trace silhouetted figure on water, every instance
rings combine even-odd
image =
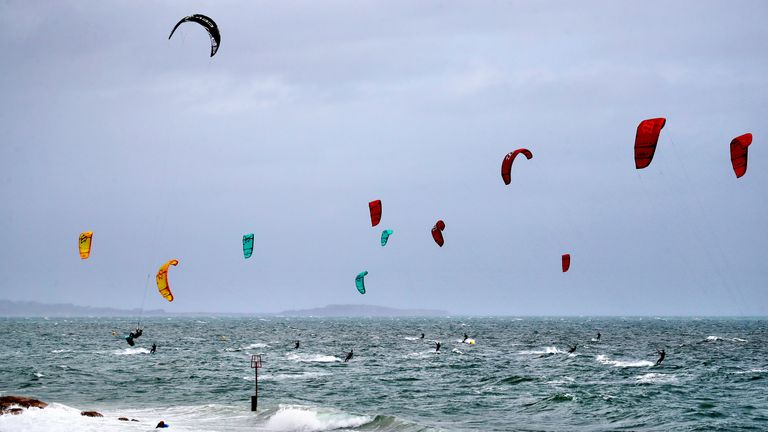
[[[436,342],[436,352],[440,352],[439,351],[441,347],[441,343],[440,342]]]
[[[599,341],[600,341],[601,337],[601,333],[599,332],[597,332],[596,340]]]
[[[300,345],[300,341],[298,339],[295,343],[295,345],[294,349],[299,349]]]
[[[468,338],[468,336],[465,332],[464,334],[464,337],[462,341],[462,343],[465,343]]]
[[[421,333],[421,337],[419,338],[424,339],[425,335],[424,333]]]
[[[575,346],[569,347],[570,348],[566,351],[569,353],[574,353],[576,351],[577,347],[577,345],[573,345]]]
[[[155,343],[153,343],[150,351],[149,354],[153,354],[156,353],[156,349],[157,347]]]
[[[662,363],[665,358],[666,354],[664,349],[660,349],[662,350],[657,350],[658,355],[659,353],[659,358],[656,363],[656,366],[660,365]]]
[[[347,362],[352,359],[353,355],[353,350],[350,350],[350,351],[347,355],[344,361],[345,362]]]

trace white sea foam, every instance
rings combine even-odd
[[[112,354],[117,355],[126,355],[145,354],[149,354],[150,351],[145,348],[137,347],[139,348],[126,348],[122,350],[113,351]]]
[[[304,354],[286,353],[286,359],[297,362],[308,363],[323,363],[339,362],[343,361],[338,357],[318,354]]]
[[[735,374],[743,374],[762,373],[768,373],[768,369],[749,369],[751,370],[735,372]]]
[[[666,384],[670,383],[677,382],[677,378],[673,375],[668,374],[652,373],[649,373],[635,377],[635,381],[639,384]]]
[[[575,379],[571,377],[565,376],[562,379],[558,380],[547,381],[546,383],[548,384],[559,385],[564,385],[573,384],[575,381]]]
[[[242,347],[243,350],[253,349],[260,348],[265,348],[269,346],[268,344],[262,343],[254,343],[247,346]]]
[[[373,418],[366,416],[359,416],[343,413],[330,411],[328,412],[320,412],[315,409],[297,406],[282,406],[267,420],[266,429],[273,431],[296,431],[307,432],[324,431],[353,428],[361,426],[372,421]]]
[[[617,367],[649,367],[654,365],[655,363],[650,361],[644,360],[613,360],[606,356],[601,354],[596,356],[596,361],[603,364],[612,366]]]
[[[565,353],[554,346],[549,347],[544,347],[543,349],[535,350],[527,350],[521,351],[517,354],[526,355],[535,355],[552,354]]]
[[[55,354],[68,352],[72,352],[72,350],[66,349],[58,349],[56,350],[52,350],[51,353],[55,353]]]
[[[745,343],[743,342],[748,342],[748,340],[740,338],[732,338],[731,340],[734,342],[740,342]]]
[[[262,376],[259,376],[259,381],[278,381],[299,380],[303,380],[314,379],[319,377],[331,375],[330,373],[318,372],[302,372],[298,373],[292,374],[287,373],[283,374],[266,374]],[[244,377],[245,380],[253,381],[255,377],[250,376],[248,377]]]
[[[414,341],[420,339],[416,337],[405,336],[407,337],[404,337],[405,340]]]
[[[717,341],[723,339],[717,336],[709,336],[705,339],[708,341],[712,342]]]
[[[137,431],[147,430],[149,425],[145,423],[119,421],[116,416],[111,417],[95,418],[81,416],[79,409],[56,403],[52,403],[44,409],[31,408],[27,409],[20,415],[10,415],[0,416],[0,430],[5,431],[48,432],[93,431],[105,432],[130,430]]]
[[[429,356],[433,353],[433,351],[429,351],[427,352],[412,352],[406,355],[406,357],[413,358],[423,358]]]

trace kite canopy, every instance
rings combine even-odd
[[[79,237],[79,251],[81,259],[88,259],[90,254],[91,248],[92,238],[93,232],[89,231],[81,233]]]
[[[570,254],[563,254],[562,257],[562,272],[566,272],[569,270],[570,266],[571,258]]]
[[[372,226],[374,227],[380,223],[382,212],[382,205],[381,200],[375,200],[370,202],[369,203],[369,207]]]
[[[383,230],[381,236],[381,245],[382,247],[386,245],[389,237],[393,232],[392,230],[386,229],[387,230]]]
[[[194,22],[199,24],[205,28],[209,35],[211,42],[211,52],[210,57],[213,57],[216,53],[219,47],[221,38],[218,27],[212,19],[202,14],[196,14],[194,15],[185,17],[180,20],[174,27],[168,38],[170,40],[176,30],[182,23],[189,22]]]
[[[666,118],[656,118],[644,120],[638,125],[634,149],[635,155],[636,168],[639,169],[645,168],[650,165],[655,152],[660,133],[666,122]]]
[[[502,163],[501,170],[501,175],[503,180],[506,185],[509,185],[511,181],[511,169],[513,162],[517,155],[521,153],[529,160],[532,158],[532,154],[529,149],[521,148],[507,154],[504,159]]]
[[[363,271],[356,276],[355,281],[356,287],[360,294],[365,294],[366,290],[364,284],[364,278],[368,273],[368,271]]]
[[[163,297],[170,302],[172,302],[174,298],[169,286],[168,277],[168,272],[169,266],[173,265],[174,266],[178,265],[179,261],[175,259],[171,259],[160,267],[156,276],[156,279],[158,290]]]
[[[438,245],[438,246],[442,247],[444,243],[442,232],[445,228],[445,224],[442,220],[438,220],[431,230],[432,236],[434,240]]]
[[[748,148],[752,141],[752,133],[748,133],[737,137],[732,140],[730,146],[731,160],[733,169],[737,178],[741,177],[746,173],[747,167]]]
[[[251,257],[252,255],[254,243],[254,234],[250,233],[243,236],[243,248],[244,258],[247,259]]]

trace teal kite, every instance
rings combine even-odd
[[[250,233],[243,236],[243,248],[244,258],[247,259],[251,257],[252,255],[254,243],[254,234]]]
[[[363,271],[357,275],[355,281],[357,289],[361,294],[365,294],[366,290],[364,284],[364,278],[368,273],[368,271]]]
[[[381,245],[382,247],[386,245],[389,237],[393,232],[392,230],[387,229],[383,231],[382,230],[381,239]]]

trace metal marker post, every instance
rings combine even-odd
[[[255,372],[255,395],[251,397],[251,411],[257,411],[258,399],[258,369],[262,367],[261,355],[252,355],[251,360],[251,368],[253,368]]]

